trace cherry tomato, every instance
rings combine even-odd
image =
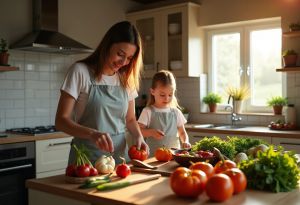
[[[245,175],[240,169],[236,168],[232,168],[222,172],[227,175],[231,178],[231,179],[233,183],[234,187],[234,194],[237,194],[245,190],[247,186],[247,179]]]
[[[71,164],[69,165],[68,165],[65,171],[65,175],[68,176],[72,176],[72,177],[76,176],[76,168],[77,168],[75,164]]]
[[[235,162],[234,162],[230,160],[220,160],[214,167],[215,173],[220,173],[227,170],[228,169],[232,168],[236,168],[237,167]]]
[[[81,177],[88,177],[90,174],[90,168],[88,166],[84,165],[79,165],[78,167],[77,165],[76,172],[76,176]]]
[[[183,167],[179,167],[171,174],[170,179],[170,184],[171,188],[175,194],[181,197],[196,197],[200,195],[205,189],[205,187],[207,180],[206,174],[203,171],[199,170],[191,170],[187,168]]]
[[[92,167],[90,169],[90,176],[94,176],[98,175],[98,170],[96,168]]]
[[[126,178],[129,174],[130,176],[131,172],[130,167],[126,164],[119,164],[116,168],[116,172],[117,176],[121,177],[122,178]]]
[[[130,159],[136,159],[142,161],[143,161],[148,158],[148,154],[147,154],[146,150],[141,149],[137,149],[136,145],[132,145],[128,151],[128,156],[129,154]]]
[[[195,162],[197,163],[193,163],[189,168],[189,169],[194,170],[200,170],[204,172],[206,174],[207,178],[209,178],[214,175],[215,171],[214,173],[214,168],[210,163],[204,162]]]
[[[222,202],[228,199],[232,196],[234,191],[234,187],[232,181],[229,176],[221,173],[220,174],[216,174],[210,178],[208,180],[206,186],[206,193],[209,198],[213,201],[220,202]]]
[[[163,147],[162,148],[158,148],[155,153],[155,158],[159,161],[167,162],[168,161],[172,160],[172,153],[170,149]]]

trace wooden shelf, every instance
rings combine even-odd
[[[292,31],[290,32],[285,32],[283,33],[283,37],[289,37],[287,38],[294,37],[300,37],[300,31]]]
[[[0,66],[0,72],[7,71],[16,71],[20,69],[18,67],[10,66]]]
[[[276,69],[276,72],[300,72],[300,66],[295,66],[297,67],[292,67],[280,68]]]

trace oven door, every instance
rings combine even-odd
[[[11,162],[0,163],[0,204],[19,205],[28,205],[28,192],[25,186],[25,183],[27,179],[35,178],[35,159],[27,159],[23,160]]]

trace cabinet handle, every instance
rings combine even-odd
[[[27,168],[32,167],[32,164],[28,164],[24,165],[17,166],[6,168],[0,169],[0,172],[10,171],[14,170]]]
[[[300,143],[292,143],[282,142],[279,144],[286,145],[293,145],[300,146]]]
[[[53,146],[65,145],[69,145],[71,143],[69,142],[61,142],[59,143],[50,143],[49,145],[50,147]]]

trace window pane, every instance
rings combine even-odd
[[[275,72],[275,68],[281,67],[281,29],[276,29],[258,30],[250,32],[250,65],[252,70],[251,81],[251,106],[266,106],[266,100],[272,96],[282,95],[282,83],[281,74]]]
[[[212,82],[214,85],[214,91],[221,95],[226,102],[228,96],[225,91],[226,87],[231,86],[239,87],[240,83],[239,71],[240,67],[240,33],[230,33],[228,34],[222,34],[214,35],[212,39],[212,62],[213,74],[214,78]]]

